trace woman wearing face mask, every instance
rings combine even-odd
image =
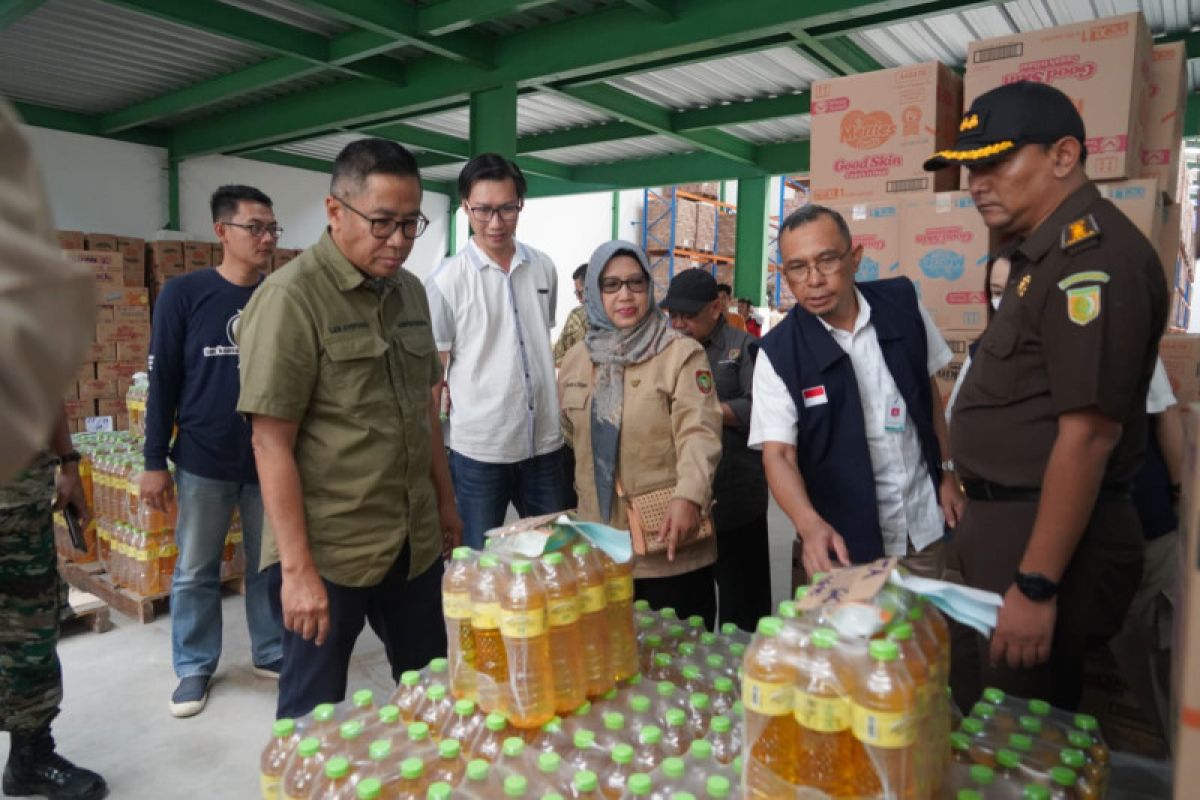
[[[1011,265],[1008,259],[1003,257],[990,259],[986,267],[985,280],[985,285],[989,298],[989,306],[987,310],[987,317],[989,322],[998,309],[1010,276]],[[948,424],[951,418],[951,413],[961,387],[971,364],[971,357],[978,345],[978,339],[969,346],[968,352],[945,406],[945,415]]]
[[[712,482],[721,453],[721,414],[706,353],[698,343],[674,331],[656,304],[646,256],[632,243],[614,240],[601,246],[591,257],[585,278],[584,299],[588,317],[588,336],[565,355],[558,381],[564,433],[575,448],[579,516],[624,530],[629,527],[625,501],[616,492],[618,480],[627,496],[674,485],[661,531],[669,544],[666,553],[634,557],[635,595],[655,608],[673,606],[680,617],[700,614],[710,629],[716,620],[716,601],[712,566],[717,556],[714,536],[696,541],[702,512],[711,504]]]

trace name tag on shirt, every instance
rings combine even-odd
[[[898,395],[893,395],[886,406],[884,426],[885,430],[891,432],[903,432],[906,428],[906,408],[905,403],[902,397]]]
[[[827,404],[828,400],[825,387],[822,385],[809,388],[803,390],[802,397],[805,409],[820,405]]]

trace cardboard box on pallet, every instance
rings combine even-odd
[[[1160,187],[1171,202],[1179,202],[1179,193],[1183,130],[1188,86],[1186,43],[1181,41],[1152,46],[1149,86],[1149,108],[1141,149],[1140,176],[1158,179]]]
[[[696,238],[695,249],[702,252],[711,253],[716,253],[716,245],[719,208],[715,205],[704,203],[698,203],[696,213],[697,217],[696,228]]]
[[[64,401],[64,406],[65,416],[69,419],[81,419],[95,414],[95,401],[91,399],[87,400],[68,400]]]
[[[56,231],[59,249],[64,250],[85,250],[85,239],[83,231],[63,230]]]
[[[952,361],[935,374],[935,380],[938,387],[943,407],[945,408],[956,381],[965,363],[970,346],[982,333],[978,330],[941,330],[941,334],[949,347],[952,355]]]
[[[685,199],[676,199],[673,211],[671,202],[652,197],[649,202],[646,217],[649,228],[647,239],[647,250],[652,252],[668,250],[674,248],[692,249],[696,247],[697,219],[697,202]]]
[[[111,343],[94,342],[90,344],[85,356],[89,362],[107,362],[115,360],[115,346]]]
[[[278,270],[295,258],[303,251],[296,249],[276,248],[273,259],[271,271]]]
[[[1141,147],[1150,104],[1146,85],[1150,81],[1152,40],[1143,15],[1136,13],[972,42],[968,48],[964,86],[964,108],[986,91],[1023,79],[1053,85],[1069,96],[1083,116],[1087,138],[1087,174],[1095,180],[1135,178],[1141,174]]]
[[[123,396],[111,399],[98,399],[97,406],[97,416],[109,416],[116,417],[126,413],[126,402]]]
[[[146,263],[146,251],[144,239],[129,237],[118,237],[118,251],[122,254],[125,280],[124,285],[134,287],[146,285],[145,267]]]
[[[112,234],[102,233],[87,233],[85,236],[85,249],[90,251],[109,252],[119,252],[118,237]]]
[[[115,342],[115,358],[119,361],[135,361],[146,362],[149,354],[149,335],[142,339]]]
[[[95,378],[78,382],[78,395],[81,400],[93,399],[98,400],[115,398],[117,395],[116,380]]]
[[[940,330],[979,331],[986,325],[987,293],[984,286],[988,253],[989,233],[968,192],[946,192],[920,199],[910,198],[902,203],[900,218],[900,266],[898,273],[909,277],[916,284],[918,295]]]
[[[97,377],[97,370],[95,362],[85,362],[79,369],[75,378],[75,382],[93,380]]]
[[[954,144],[962,108],[962,79],[942,63],[930,62],[815,82],[812,87],[811,159],[810,174],[813,202],[853,201],[905,193],[927,193],[958,188],[959,167],[951,167],[929,174],[921,167],[931,154]]]
[[[1121,210],[1152,243],[1156,242],[1163,222],[1163,206],[1158,181],[1152,178],[1097,183],[1096,186],[1102,196],[1108,199]]]
[[[1168,333],[1162,337],[1159,347],[1159,355],[1164,365],[1173,391],[1179,404],[1200,402],[1200,334],[1178,333]]]
[[[725,256],[734,256],[736,252],[737,230],[737,213],[721,213],[717,219],[717,254]]]
[[[863,246],[863,254],[855,277],[856,281],[868,281],[895,276],[898,272],[900,263],[900,205],[898,200],[879,200],[851,204],[831,203],[830,207],[839,212],[849,225],[853,247]]]
[[[109,323],[97,323],[96,328],[95,341],[103,343],[136,342],[149,341],[151,330],[149,323],[121,321]]]
[[[217,266],[223,262],[224,256],[224,252],[223,245],[219,242],[211,245],[212,257],[212,265]]]
[[[95,365],[95,377],[99,379],[110,380],[115,383],[122,379],[130,380],[135,373],[145,370],[145,363],[129,361],[127,362],[108,362]],[[123,392],[117,395],[123,397]]]
[[[177,241],[154,241],[146,244],[146,272],[148,277],[152,277],[154,283],[160,284],[170,277],[185,274],[183,242]]]
[[[80,263],[88,264],[92,269],[98,291],[118,287],[123,287],[124,283],[123,265],[122,258],[119,253],[112,252],[77,250],[63,251],[64,256],[70,260]]]
[[[1154,244],[1163,267],[1169,290],[1179,284],[1181,266],[1186,276],[1187,269],[1184,263],[1185,259],[1181,245],[1183,233],[1182,222],[1182,207],[1177,204],[1172,204],[1161,209],[1160,216],[1162,221],[1157,236],[1150,241]]]
[[[204,242],[188,241],[183,243],[184,262],[185,272],[194,272],[209,268],[213,265],[211,244]]]

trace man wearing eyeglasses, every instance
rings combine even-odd
[[[555,325],[556,268],[548,256],[516,240],[515,234],[526,191],[526,180],[517,165],[495,153],[473,157],[459,174],[458,187],[473,236],[459,252],[444,261],[425,283],[437,346],[448,369],[450,462],[466,545],[481,549],[486,531],[501,525],[511,502],[522,517],[554,512],[574,506],[574,497],[563,466],[566,455],[560,426],[550,329]]]
[[[223,647],[219,571],[224,543],[235,508],[241,514],[247,563],[245,601],[254,672],[264,677],[278,678],[281,654],[281,630],[271,617],[266,578],[257,571],[263,519],[262,499],[252,453],[250,425],[235,411],[239,389],[237,328],[241,314],[269,268],[282,229],[278,226],[269,196],[251,186],[229,185],[216,189],[210,203],[215,233],[225,249],[222,263],[213,268],[174,278],[165,284],[155,306],[149,368],[149,393],[141,493],[152,508],[164,510],[177,503],[176,543],[179,551],[171,589],[172,661],[179,682],[169,704],[175,717],[194,716],[204,708]],[[167,458],[175,463],[174,481],[168,469]]]
[[[588,329],[586,307],[584,303],[584,282],[588,265],[586,263],[579,266],[572,275],[574,286],[574,294],[578,304],[569,314],[558,339],[555,343],[553,352],[555,367],[561,367],[562,361],[568,351],[577,343],[584,340]]]
[[[749,445],[760,448],[770,490],[793,524],[803,548],[803,567],[808,574],[896,555],[914,572],[930,577],[941,577],[943,529],[956,526],[963,504],[949,461],[946,425],[933,375],[952,358],[949,349],[918,300],[913,284],[904,278],[854,283],[863,247],[854,247],[847,224],[837,211],[809,204],[784,219],[779,240],[783,274],[798,304],[763,340],[755,372]]]
[[[254,449],[267,520],[263,549],[273,612],[284,628],[277,716],[300,717],[321,703],[342,701],[355,640],[367,622],[384,643],[393,678],[446,652],[441,609],[442,556],[459,543],[460,531],[433,392],[442,376],[421,281],[402,267],[428,222],[421,212],[422,190],[417,162],[403,146],[381,139],[365,139],[348,144],[335,160],[326,208],[329,226],[318,243],[269,277],[245,311],[241,332],[242,380],[238,410],[252,419]]]

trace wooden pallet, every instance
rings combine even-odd
[[[68,633],[73,628],[85,627],[96,633],[105,633],[113,627],[108,604],[93,594],[81,590],[70,586],[68,601],[69,607],[63,610],[61,622],[63,633]]]
[[[166,610],[169,593],[163,592],[147,596],[117,585],[99,562],[79,563],[59,560],[59,570],[61,575],[70,585],[93,595],[109,607],[128,617],[144,624],[153,621],[158,614]],[[222,589],[244,594],[244,579],[239,575],[221,581]]]

